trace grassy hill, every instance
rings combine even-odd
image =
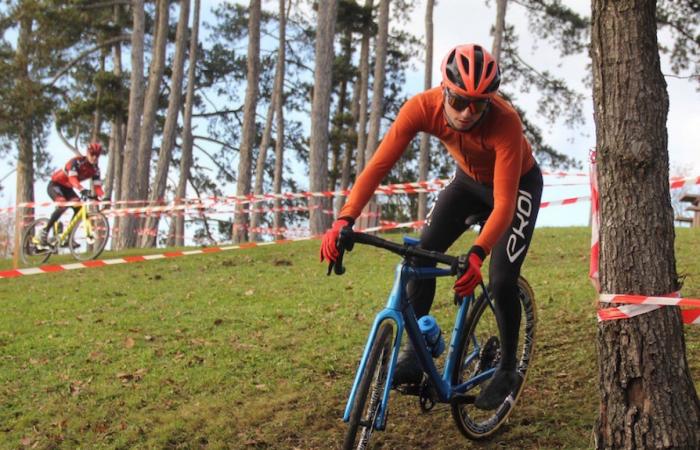
[[[325,277],[325,266],[318,263],[318,240],[93,269],[0,280],[0,448],[277,448],[324,449],[338,447],[346,428],[341,419],[354,371],[375,313],[384,306],[397,258],[386,252],[359,246],[346,258],[347,272],[343,277]],[[437,407],[429,414],[421,414],[416,398],[393,396],[387,430],[376,435],[385,448],[591,448],[591,430],[597,415],[597,382],[595,296],[587,277],[590,230],[585,228],[542,228],[536,233],[524,272],[536,292],[539,321],[536,353],[523,397],[506,427],[490,441],[477,445],[465,440],[454,427],[448,407]],[[677,267],[686,276],[683,296],[700,298],[700,229],[677,229]],[[453,311],[449,279],[440,281],[433,311],[444,329],[449,327]],[[700,328],[686,327],[688,356],[695,380],[700,380]],[[472,236],[466,236],[454,249],[467,249]]]

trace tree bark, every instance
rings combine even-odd
[[[137,184],[137,159],[143,109],[144,83],[143,77],[144,57],[144,39],[145,25],[144,0],[134,0],[132,8],[133,12],[133,26],[131,48],[131,69],[129,107],[126,136],[126,145],[124,153],[123,178],[121,185],[122,193],[122,200],[133,200],[138,199]],[[119,248],[130,248],[136,245],[135,221],[133,217],[126,215],[120,221],[120,231]]]
[[[369,55],[370,39],[372,34],[371,27],[368,27],[363,31],[359,61],[360,83],[359,87],[360,91],[358,119],[357,134],[356,171],[355,169],[356,177],[364,169],[367,138],[367,122],[369,74]],[[364,8],[371,11],[373,8],[373,0],[366,0]]]
[[[258,153],[256,164],[255,179],[253,193],[257,195],[262,194],[267,154],[269,148],[272,140],[272,125],[276,107],[275,102],[279,101],[277,92],[282,89],[283,79],[283,74],[280,70],[279,57],[278,57],[275,71],[275,75],[272,94],[261,141]],[[250,224],[252,229],[250,236],[250,241],[256,241],[260,239],[260,234],[254,229],[260,226],[261,218],[261,213],[255,211],[251,216]],[[282,48],[278,49],[278,53],[283,50],[285,43],[281,42],[280,44]],[[285,12],[283,3],[281,9],[282,14]]]
[[[192,116],[194,96],[195,72],[197,57],[197,52],[200,6],[200,0],[195,0],[194,6],[192,30],[190,40],[188,68],[188,82],[186,92],[181,155],[180,168],[180,175],[176,192],[175,204],[178,204],[186,199],[186,188],[190,173],[192,162],[192,148],[193,144],[192,131]],[[175,244],[178,246],[184,246],[184,235],[185,231],[184,222],[184,215],[179,214],[174,217],[175,225]]]
[[[503,36],[505,29],[505,19],[507,4],[507,0],[497,0],[497,13],[494,30],[494,39],[492,49],[492,55],[497,62],[500,61],[501,50],[502,48]]]
[[[432,71],[433,49],[433,20],[434,0],[428,0],[426,4],[426,13],[425,18],[426,36],[425,49],[426,53],[425,58],[424,89],[427,90],[432,87]],[[430,135],[427,133],[422,133],[421,138],[419,156],[419,181],[426,181],[429,175],[430,163]],[[418,220],[424,220],[428,211],[427,206],[427,193],[419,193],[418,200]]]
[[[102,93],[102,86],[98,84],[97,88],[95,105],[96,105],[93,118],[93,126],[91,136],[91,142],[97,142],[100,138],[100,132],[102,125],[103,120],[102,115],[101,103]],[[103,47],[100,57],[100,72],[105,72],[105,64],[106,54],[109,48]]]
[[[33,139],[31,117],[24,116],[19,122],[18,153],[16,176],[16,203],[34,202],[34,168],[33,164],[34,160]],[[29,62],[33,19],[25,14],[20,20],[20,24],[15,62],[17,69],[16,87],[27,95],[31,95],[33,88],[29,73]],[[24,208],[16,207],[14,251],[13,263],[15,268],[19,266],[19,253],[21,245],[21,239],[24,229],[24,224],[30,217],[33,221],[34,208]]]
[[[252,157],[256,134],[255,113],[257,104],[260,58],[260,30],[261,4],[260,0],[251,0],[249,8],[250,13],[248,24],[249,36],[247,62],[247,84],[244,108],[244,117],[241,144],[239,152],[239,160],[237,178],[237,195],[245,195],[250,193],[251,185]],[[243,242],[247,240],[248,214],[244,212],[244,206],[239,204],[236,208],[233,235],[233,242]]]
[[[677,291],[680,286],[675,266],[673,215],[670,203],[666,120],[668,109],[666,86],[660,67],[655,18],[656,2],[649,0],[594,0],[592,8],[592,50],[594,110],[601,220],[600,235],[600,280],[603,293],[663,295]],[[598,335],[600,410],[595,432],[597,449],[628,449],[657,448],[696,449],[700,447],[700,405],[687,366],[682,324],[678,307],[665,307],[628,319],[599,322]]]
[[[277,194],[281,193],[282,177],[284,165],[284,83],[282,82],[277,90],[273,93],[274,98],[276,123],[275,164],[273,179],[273,192]],[[279,26],[279,46],[277,64],[277,69],[282,75],[282,81],[284,80],[285,68],[286,18],[284,0],[279,0],[279,9],[280,13]],[[277,239],[283,239],[285,235],[279,231],[284,225],[282,212],[278,210],[281,208],[281,201],[278,197],[274,203],[276,210],[273,215],[273,225]],[[291,7],[291,0],[289,0],[289,7]]]
[[[157,166],[156,175],[154,179],[149,198],[151,205],[164,199],[167,182],[167,177],[172,155],[172,150],[174,146],[179,113],[182,105],[182,89],[185,53],[188,29],[190,0],[180,0],[180,11],[176,33],[176,48],[173,62],[170,95]],[[145,230],[150,232],[144,233],[142,240],[142,247],[154,247],[157,243],[157,234],[159,223],[159,215],[148,216],[145,222]],[[180,215],[182,211],[177,211],[176,216]]]
[[[318,11],[315,51],[314,90],[311,114],[311,129],[309,163],[310,167],[310,191],[317,192],[325,190],[328,182],[329,118],[332,84],[332,68],[334,57],[334,51],[333,46],[338,5],[338,0],[328,0]],[[310,213],[310,226],[312,234],[321,234],[330,224],[330,220],[322,211],[330,206],[326,198],[313,197],[309,199]]]
[[[376,150],[379,140],[379,135],[381,127],[381,120],[383,113],[386,56],[388,49],[388,27],[390,4],[390,0],[381,0],[379,5],[378,28],[378,32],[375,44],[375,56],[374,79],[373,83],[371,109],[369,121],[369,127],[365,157],[365,161],[369,161]],[[360,227],[370,227],[375,226],[378,222],[378,217],[374,215],[369,215],[366,220],[360,220]],[[369,202],[364,211],[368,213],[376,213],[378,210],[374,196]]]
[[[141,201],[148,198],[148,193],[150,166],[156,122],[156,115],[159,105],[159,96],[165,67],[166,45],[168,41],[169,9],[169,0],[157,0],[156,25],[153,48],[153,57],[150,65],[147,89],[145,94],[142,124],[138,152],[138,174],[136,179],[137,183],[138,197]]]

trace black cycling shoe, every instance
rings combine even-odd
[[[393,375],[392,384],[394,388],[400,385],[415,384],[421,383],[423,374],[418,358],[410,342],[406,342],[401,348],[397,360],[397,365]]]
[[[497,368],[489,383],[481,392],[474,402],[474,407],[484,410],[491,410],[495,409],[505,401],[506,397],[516,389],[519,376],[516,370],[509,370]]]

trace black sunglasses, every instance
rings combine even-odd
[[[444,91],[447,102],[452,108],[459,112],[463,111],[470,106],[473,113],[480,113],[484,111],[490,102],[490,99],[475,99],[463,97],[453,93],[449,89],[445,88]]]

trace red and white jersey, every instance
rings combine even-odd
[[[101,185],[101,180],[99,166],[96,164],[91,164],[85,156],[78,156],[71,159],[61,168],[55,171],[52,175],[51,180],[56,183],[66,187],[75,189],[79,191],[85,189],[79,182],[88,179],[92,179],[95,192],[99,197],[104,195]]]

